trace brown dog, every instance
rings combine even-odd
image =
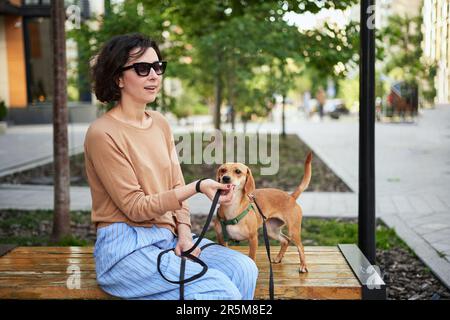
[[[296,246],[299,254],[300,262],[300,272],[307,272],[304,250],[301,241],[302,208],[295,202],[299,195],[308,187],[311,177],[311,167],[312,153],[308,152],[305,162],[305,171],[302,181],[292,194],[273,188],[255,189],[255,182],[250,169],[242,163],[225,163],[217,169],[216,180],[220,182],[235,185],[235,192],[233,203],[229,205],[221,205],[218,211],[218,216],[214,221],[214,227],[220,244],[227,246],[224,240],[222,225],[219,220],[224,221],[234,219],[249,207],[250,201],[249,194],[255,195],[256,201],[267,219],[266,225],[269,237],[280,241],[281,247],[276,259],[272,259],[272,263],[280,263],[291,241]],[[255,261],[258,244],[258,229],[262,226],[263,220],[254,202],[248,213],[237,224],[224,226],[230,238],[236,240],[249,240],[249,256]],[[288,235],[284,235],[280,230],[286,224]]]

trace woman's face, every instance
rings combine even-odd
[[[162,75],[158,75],[152,67],[148,76],[139,76],[133,68],[127,70],[123,71],[118,84],[121,89],[122,99],[125,97],[129,98],[138,103],[146,104],[154,101],[160,89]],[[152,63],[159,60],[155,50],[149,46],[143,55],[138,58],[131,58],[124,66],[129,66],[135,63],[142,62]],[[140,48],[135,48],[130,53],[131,57],[135,53],[139,51]]]

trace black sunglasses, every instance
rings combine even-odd
[[[143,62],[135,63],[129,66],[123,67],[119,70],[124,71],[133,68],[138,75],[144,77],[144,76],[148,76],[152,68],[154,68],[153,69],[157,75],[162,75],[165,71],[167,65],[167,61],[158,61],[151,63]]]

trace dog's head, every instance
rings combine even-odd
[[[255,182],[250,169],[245,165],[241,163],[225,163],[220,166],[217,170],[216,175],[216,179],[218,182],[235,185],[235,190],[244,190],[244,193],[247,194],[252,193],[255,189]]]

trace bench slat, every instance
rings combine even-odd
[[[93,258],[89,257],[81,258],[68,258],[57,260],[59,259],[44,258],[34,257],[32,258],[23,258],[11,259],[7,258],[3,261],[0,260],[0,265],[12,265],[29,264],[34,265],[43,263],[51,265],[52,264],[58,264],[62,263],[69,264],[85,264],[91,262]],[[306,259],[308,264],[326,264],[341,265],[347,263],[344,258],[322,257],[309,257],[306,254]],[[285,257],[282,262],[282,264],[290,264],[299,265],[299,257]],[[262,266],[269,264],[266,257],[262,255],[257,255],[256,258],[257,264]]]
[[[345,300],[349,299],[356,300],[361,299],[361,294],[360,289],[353,287],[337,287],[333,288],[316,286],[317,287],[275,287],[274,294],[276,299],[280,299],[284,300],[291,299],[336,299]],[[269,290],[267,286],[258,286],[255,292],[255,296],[262,300],[268,299],[269,295]]]
[[[304,279],[306,278],[311,279],[354,279],[354,275],[352,271],[319,272],[315,273],[299,273],[297,268],[294,270],[274,270],[274,276],[278,279]],[[48,278],[51,276],[62,276],[67,279],[68,273],[64,270],[60,270],[58,271],[43,271],[39,272],[35,271],[2,271],[0,274],[0,280],[9,280],[15,278],[29,278],[33,279],[42,278]],[[96,276],[95,270],[83,270],[79,273],[84,277]],[[259,269],[259,275],[262,277],[266,277],[269,272],[266,268],[266,270]]]
[[[36,265],[30,264],[15,264],[13,269],[11,264],[3,265],[0,264],[0,272],[7,272],[12,270],[17,271],[28,271],[32,269],[30,272],[54,272],[52,271],[66,272],[68,264],[63,264],[59,263],[53,264],[41,263]],[[312,273],[318,273],[334,271],[347,271],[351,272],[350,266],[346,265],[316,264],[308,263],[308,270]],[[95,263],[91,262],[93,263],[77,264],[82,272],[85,271],[95,271]],[[274,273],[278,270],[283,270],[288,266],[298,271],[298,267],[294,264],[286,265],[283,262],[280,266],[274,265]],[[266,269],[268,273],[268,264],[264,265],[259,265],[259,271],[262,272]]]
[[[43,252],[38,253],[34,252],[27,253],[23,252],[18,253],[16,252],[12,252],[4,258],[13,259],[17,259],[30,258],[37,257],[41,259],[54,259],[77,258],[88,258],[92,257],[93,253],[87,253],[89,252],[81,253],[67,253],[59,254]],[[313,258],[320,257],[336,258],[337,259],[342,258],[342,254],[338,252],[305,252],[308,256]],[[298,258],[298,252],[286,252],[283,258]],[[257,252],[257,256],[266,257],[266,252]],[[278,254],[278,250],[274,252],[270,252],[272,256],[276,256]],[[248,252],[244,251],[236,250],[244,254],[248,254]]]
[[[0,276],[0,287],[14,287],[23,286],[38,287],[48,285],[66,286],[68,275],[56,275],[34,276],[15,276],[10,276],[6,278]],[[323,279],[319,278],[312,278],[284,279],[277,278],[274,281],[275,286],[289,287],[302,286],[321,286],[325,287],[348,286],[353,286],[358,285],[359,282],[353,278],[327,278]],[[86,287],[97,286],[95,274],[80,274],[80,278],[81,288]],[[267,282],[267,277],[260,277],[257,282],[262,285]]]
[[[48,252],[52,252],[56,254],[69,253],[93,253],[93,246],[79,247],[48,247],[30,246],[27,247],[18,247],[13,250],[14,253],[27,253]],[[304,248],[305,252],[324,252],[322,251],[331,252],[340,252],[339,248],[335,246],[305,246]],[[248,251],[248,246],[230,246],[231,249],[244,252]],[[289,246],[286,252],[297,252],[297,249],[293,246]],[[271,251],[278,251],[280,248],[280,246],[271,246]],[[265,250],[263,244],[260,244],[259,250]]]
[[[115,298],[100,290],[96,281],[95,266],[92,247],[17,247],[4,256],[0,258],[0,298],[27,299],[111,299]],[[309,273],[298,273],[299,261],[297,249],[291,245],[287,251],[282,263],[273,265],[275,283],[275,298],[280,299],[361,299],[361,286],[346,261],[337,247],[305,247],[305,252]],[[256,257],[259,273],[255,299],[268,299],[268,289],[269,266],[264,246],[259,246]],[[79,266],[81,289],[70,290],[67,286],[67,279],[71,274],[66,271],[69,265]],[[232,245],[231,249],[247,254],[249,247]],[[271,247],[272,258],[279,252],[279,245]]]

